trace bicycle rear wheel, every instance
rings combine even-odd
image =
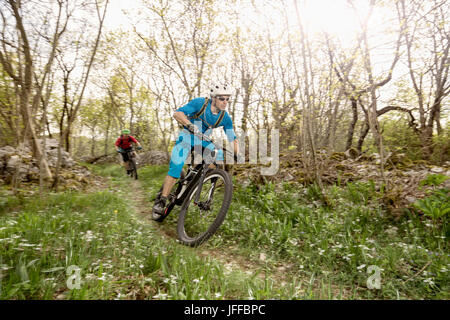
[[[137,180],[138,178],[137,167],[134,159],[132,157],[129,161],[130,165],[131,175],[131,177]]]
[[[232,192],[233,188],[231,179],[227,172],[219,169],[215,169],[208,172],[205,177],[202,187],[198,203],[194,203],[199,184],[198,182],[189,192],[182,205],[178,220],[177,231],[179,239],[183,244],[191,246],[198,246],[210,238],[218,229],[224,220],[232,200]]]

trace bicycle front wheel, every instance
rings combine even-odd
[[[194,203],[195,197],[199,186],[199,182],[190,190],[182,205],[178,221],[177,230],[179,239],[183,244],[191,246],[197,246],[201,244],[211,237],[217,230],[223,222],[230,206],[232,198],[232,192],[233,188],[231,179],[227,172],[219,169],[215,169],[208,172],[205,177],[198,202]]]

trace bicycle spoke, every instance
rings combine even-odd
[[[217,175],[215,176],[211,176],[206,178],[202,187],[199,200],[197,204],[193,203],[197,188],[191,195],[191,202],[188,208],[188,211],[186,215],[184,225],[186,234],[190,237],[196,237],[207,231],[216,218],[221,208],[225,194],[225,183],[222,177]]]

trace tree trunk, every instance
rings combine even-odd
[[[353,117],[348,130],[347,137],[346,145],[345,150],[347,150],[351,148],[352,146],[354,131],[356,124],[358,120],[357,100],[357,99],[353,97],[350,98],[351,102],[352,112]]]
[[[361,132],[358,141],[357,146],[357,150],[359,153],[360,155],[362,152],[362,147],[365,139],[369,131],[369,125],[367,121],[365,121],[363,126],[361,130]]]
[[[109,112],[108,111],[107,120],[107,124],[105,140],[104,145],[104,155],[108,155],[107,154],[109,143],[109,137],[111,122],[111,116]]]

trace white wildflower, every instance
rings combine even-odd
[[[397,234],[398,228],[394,226],[384,231],[389,235],[394,236]]]
[[[367,265],[363,264],[359,266],[358,265],[357,270],[360,270],[366,267],[366,266]]]
[[[11,269],[13,268],[11,267],[9,267],[9,266],[5,264],[1,264],[0,267],[0,271],[5,271]]]
[[[91,230],[88,230],[84,236],[83,235],[83,239],[87,242],[90,242],[91,241],[96,238],[95,237],[95,236]]]

